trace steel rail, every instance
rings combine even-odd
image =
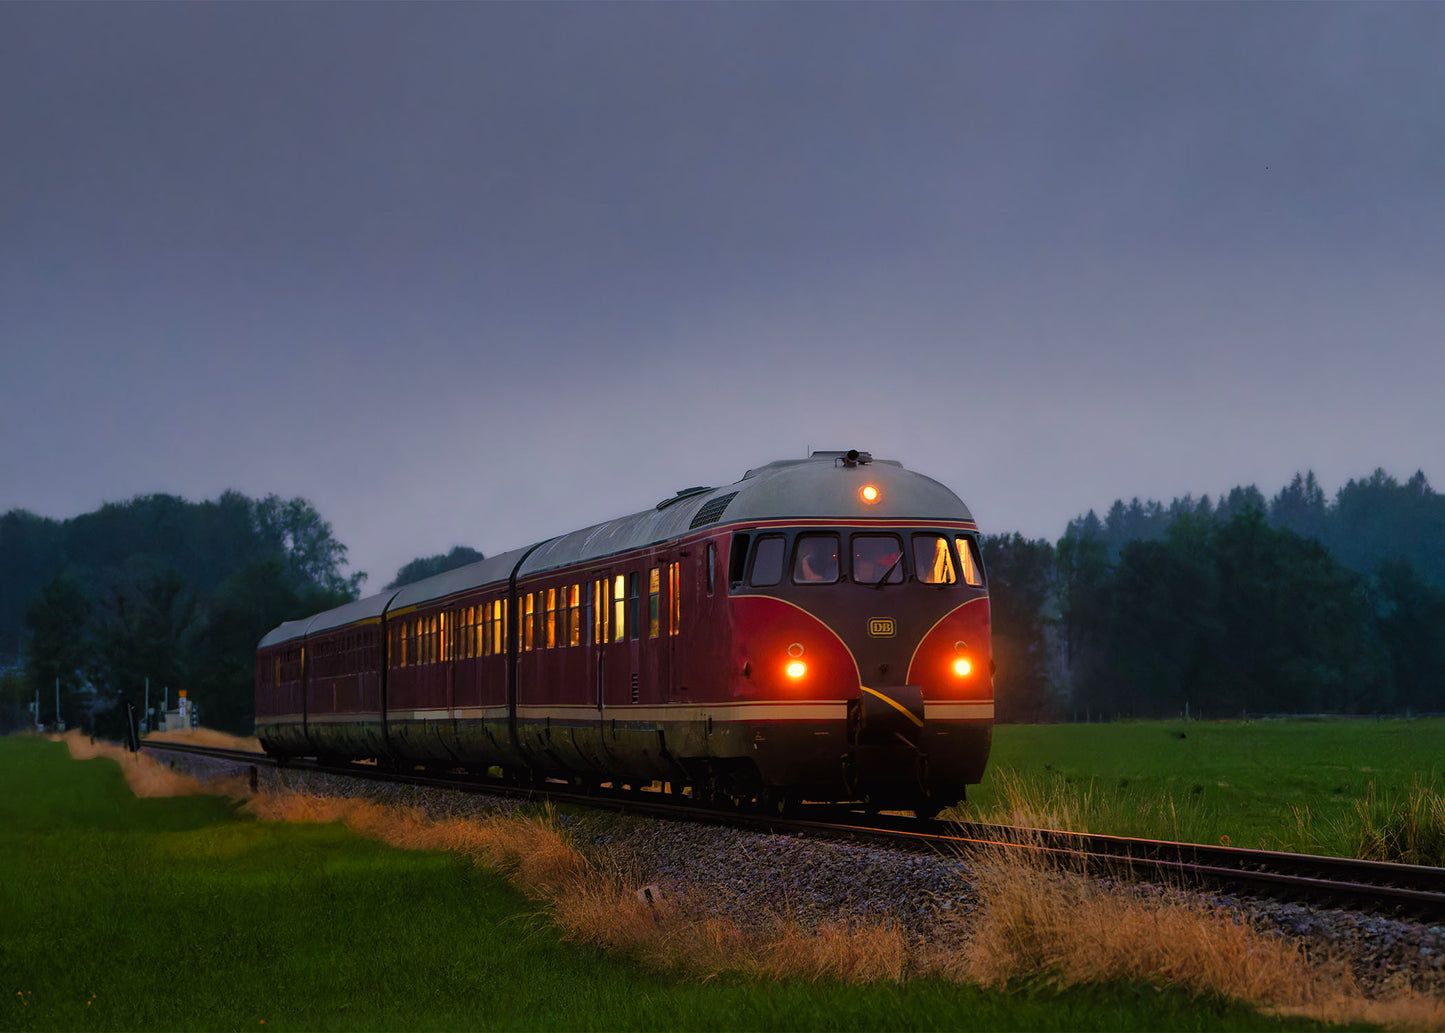
[[[972,853],[988,850],[1027,854],[1095,874],[1159,881],[1172,885],[1248,892],[1263,896],[1427,918],[1445,917],[1445,868],[1265,850],[1133,838],[860,812],[839,806],[805,805],[787,814],[702,807],[678,795],[644,790],[581,791],[565,782],[517,783],[486,777],[419,770],[403,771],[361,764],[327,765],[309,761],[279,761],[263,753],[159,740],[143,740],[143,749],[201,755],[244,765],[281,768],[586,806],[626,813],[814,837],[880,843],[922,851]]]

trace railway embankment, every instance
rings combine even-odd
[[[1279,958],[1294,957],[1369,1000],[1406,994],[1445,1000],[1445,925],[1340,908],[1324,908],[1228,893],[1191,891],[1156,883],[1090,879],[1066,870],[1020,868],[1016,860],[964,856],[682,822],[583,808],[563,807],[549,811],[548,821],[595,871],[636,890],[646,905],[703,922],[720,919],[756,939],[843,929],[887,930],[916,969],[934,963],[923,959],[940,950],[963,956],[1002,894],[1038,898],[1059,912],[1091,913],[1095,920],[1127,927],[1131,915],[1143,915],[1158,929],[1161,916],[1197,916],[1203,923],[1225,922],[1260,935],[1237,949],[1245,954],[1263,944],[1286,948]],[[258,768],[257,787],[262,793],[364,802],[441,823],[534,812],[536,808],[515,798],[288,768]],[[203,780],[235,779],[235,766],[205,757],[173,755],[175,767]],[[1167,945],[1156,958],[1129,944],[1138,967],[1166,965]],[[1015,964],[1067,967],[1063,957],[1020,956]],[[1091,947],[1085,934],[1072,950],[1104,956],[1113,948],[1102,939]],[[1044,911],[1014,919],[1043,929],[1060,917]],[[1061,943],[1080,933],[1060,926],[1047,934]],[[1197,926],[1177,935],[1201,935]]]

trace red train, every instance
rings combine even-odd
[[[850,800],[930,814],[959,800],[981,777],[989,751],[994,713],[989,605],[975,522],[960,498],[935,480],[850,450],[770,463],[721,488],[687,488],[644,512],[580,530],[280,626],[260,640],[256,670],[256,733],[269,754],[503,770],[516,777],[633,784],[664,780],[709,800],[754,800],[779,807],[793,800]]]

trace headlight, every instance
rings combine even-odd
[[[788,663],[785,669],[787,674],[790,678],[797,679],[801,678],[806,672],[806,666],[801,660],[795,660]]]
[[[972,670],[972,664],[966,657],[958,657],[953,664],[953,669],[956,675],[963,677],[968,676]]]

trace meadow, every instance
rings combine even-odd
[[[1134,722],[997,727],[989,767],[982,785],[970,789],[969,803],[953,812],[961,816],[1081,831],[1445,865],[1445,718],[1407,719]]]
[[[568,1029],[1321,1029],[1311,1021],[1270,1017],[1224,996],[1136,980],[1087,983],[1060,990],[1046,978],[1023,978],[994,989],[938,978],[849,982],[833,978],[766,978],[723,971],[704,977],[664,972],[566,935],[551,912],[502,875],[458,850],[402,849],[361,836],[339,821],[260,821],[236,799],[203,794],[137,799],[112,759],[73,761],[60,743],[14,737],[0,740],[0,1023],[5,1030]]]

